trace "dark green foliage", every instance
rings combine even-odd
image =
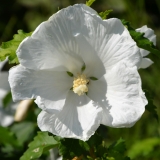
[[[153,100],[153,96],[149,91],[145,90],[144,89],[146,97],[148,101],[148,105],[147,103],[146,108],[154,117],[154,119],[155,117],[158,122],[159,120],[157,112],[157,107],[154,105]]]
[[[0,139],[0,144],[5,144],[3,145],[9,144],[14,146],[18,146],[18,144],[15,137],[14,133],[7,128],[1,127],[0,125],[0,136],[1,134]]]
[[[139,47],[149,51],[154,54],[158,56],[160,59],[160,50],[157,49],[156,46],[154,46],[153,42],[152,42],[148,39],[144,37],[144,33],[142,33],[135,31],[136,30],[132,28],[130,22],[123,20],[122,19],[123,26],[124,24],[127,28],[131,36],[137,44],[138,46]]]

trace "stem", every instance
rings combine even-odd
[[[94,153],[94,148],[91,148],[89,152],[91,157],[94,159],[96,158],[95,154]]]

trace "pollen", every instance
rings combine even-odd
[[[73,92],[79,95],[80,96],[85,94],[83,93],[87,93],[88,92],[88,88],[87,84],[89,83],[89,78],[88,80],[84,74],[80,74],[82,75],[78,75],[78,76],[74,78],[73,85]]]

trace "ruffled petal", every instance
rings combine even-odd
[[[31,70],[26,68],[20,65],[17,66],[12,68],[9,72],[9,81],[14,101],[26,99],[34,99],[38,97],[39,96],[43,99],[50,101],[52,101],[52,105],[47,106],[46,103],[42,109],[49,109],[50,107],[54,109],[54,106],[56,106],[60,105],[60,101],[62,103],[61,105],[63,106],[66,96],[68,92],[72,86],[73,80],[73,78],[69,76],[66,72],[57,72],[50,70],[39,70],[41,71]]]
[[[103,118],[101,123],[108,126],[115,127],[130,127],[135,124],[135,123],[142,115],[145,109],[145,105],[147,104],[147,101],[143,92],[141,88],[141,80],[137,71],[137,67],[130,67],[126,65],[126,63],[121,62],[118,64],[109,71],[107,72],[105,76],[104,75],[105,81],[102,77],[100,80],[91,82],[90,83],[88,95],[94,102],[103,108]]]
[[[135,30],[138,32],[145,33],[144,36],[145,37],[149,39],[149,40],[153,42],[154,45],[156,45],[156,35],[155,35],[153,30],[150,28],[149,29],[146,25],[144,26]],[[146,50],[142,49],[140,49],[140,54],[141,52],[142,57],[147,56],[150,52]]]
[[[86,68],[86,73],[90,76],[91,72],[93,72],[93,76],[100,78],[105,72],[104,67],[108,68],[116,64],[121,60],[126,59],[130,62],[131,65],[138,65],[140,60],[139,49],[136,44],[130,36],[127,30],[122,24],[120,20],[116,19],[111,19],[103,21],[97,14],[95,11],[83,4],[77,4],[79,5],[70,6],[66,8],[61,10],[55,14],[47,21],[39,25],[31,37],[25,39],[18,48],[17,53],[20,63],[24,66],[31,69],[53,69],[56,71],[69,71],[75,74],[79,73],[85,62]]]
[[[140,63],[140,68],[146,68],[153,64],[154,62],[148,58],[143,58],[141,64]]]
[[[135,30],[138,32],[145,33],[144,36],[145,37],[149,39],[149,40],[153,42],[154,45],[156,45],[156,35],[155,35],[153,30],[149,28],[145,25],[146,26],[144,26]],[[147,58],[143,58],[140,64],[139,68],[146,68],[150,66],[152,63],[153,65],[153,61]],[[143,57],[147,56],[150,52],[146,50],[142,49],[140,49],[141,56]]]
[[[73,29],[72,25],[74,25],[75,29],[78,28],[79,23],[75,23],[79,16],[77,12],[73,13],[74,7],[69,7],[65,9],[63,9],[55,14],[47,21],[40,24],[34,32],[31,37],[26,38],[20,45],[17,51],[18,58],[21,64],[26,67],[32,69],[53,69],[56,71],[65,71],[67,70],[73,73],[81,72],[80,71],[84,63],[80,56],[78,54],[79,50],[73,34],[74,31],[71,30]],[[74,18],[71,16],[75,16],[76,19],[72,19]]]
[[[118,63],[120,64],[116,66],[106,74],[105,78],[107,82],[107,96],[109,107],[110,105],[109,109],[105,108],[103,113],[104,113],[103,117],[102,124],[108,125],[113,127],[130,127],[134,125],[137,120],[139,120],[145,110],[145,105],[148,103],[146,98],[141,88],[141,80],[137,71],[136,67],[131,68],[126,65],[126,63]],[[111,116],[110,123],[108,124],[108,118],[105,117],[108,116],[108,112]],[[106,115],[104,114],[107,113]]]
[[[141,57],[139,52],[139,48],[137,46],[135,42],[131,37],[128,31],[123,25],[119,19],[114,18],[106,20],[103,21],[98,15],[86,11],[85,14],[82,24],[84,23],[83,28],[81,26],[78,33],[74,34],[80,36],[87,40],[81,41],[90,47],[94,51],[91,51],[94,56],[95,52],[103,63],[106,69],[111,67],[113,66],[120,61],[126,59],[129,61],[131,66],[139,65],[140,60],[141,62]],[[88,9],[83,5],[82,6],[78,6],[80,9],[80,7],[86,10]],[[85,53],[87,55],[88,53],[89,52]]]
[[[42,110],[38,117],[38,124],[39,128],[43,131],[48,131],[54,134],[62,137],[75,138],[80,139],[84,141],[88,140],[91,135],[93,135],[96,130],[100,124],[101,120],[101,108],[98,107],[94,105],[92,101],[85,95],[81,96],[79,96],[73,93],[71,90],[66,99],[66,101],[65,105],[61,111],[61,112],[53,114],[50,114]]]
[[[145,33],[144,36],[145,37],[149,39],[149,40],[153,42],[154,45],[156,45],[156,35],[155,35],[153,30],[150,28],[149,29],[146,25],[144,26],[135,30],[138,32]],[[140,49],[140,50],[142,57],[147,56],[150,52],[146,50],[142,49]]]

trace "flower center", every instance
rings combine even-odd
[[[73,85],[73,92],[79,95],[79,96],[84,95],[84,93],[88,92],[87,82],[88,84],[89,80],[89,78],[88,80],[84,74],[80,74],[82,75],[78,75],[78,76],[74,78]]]

